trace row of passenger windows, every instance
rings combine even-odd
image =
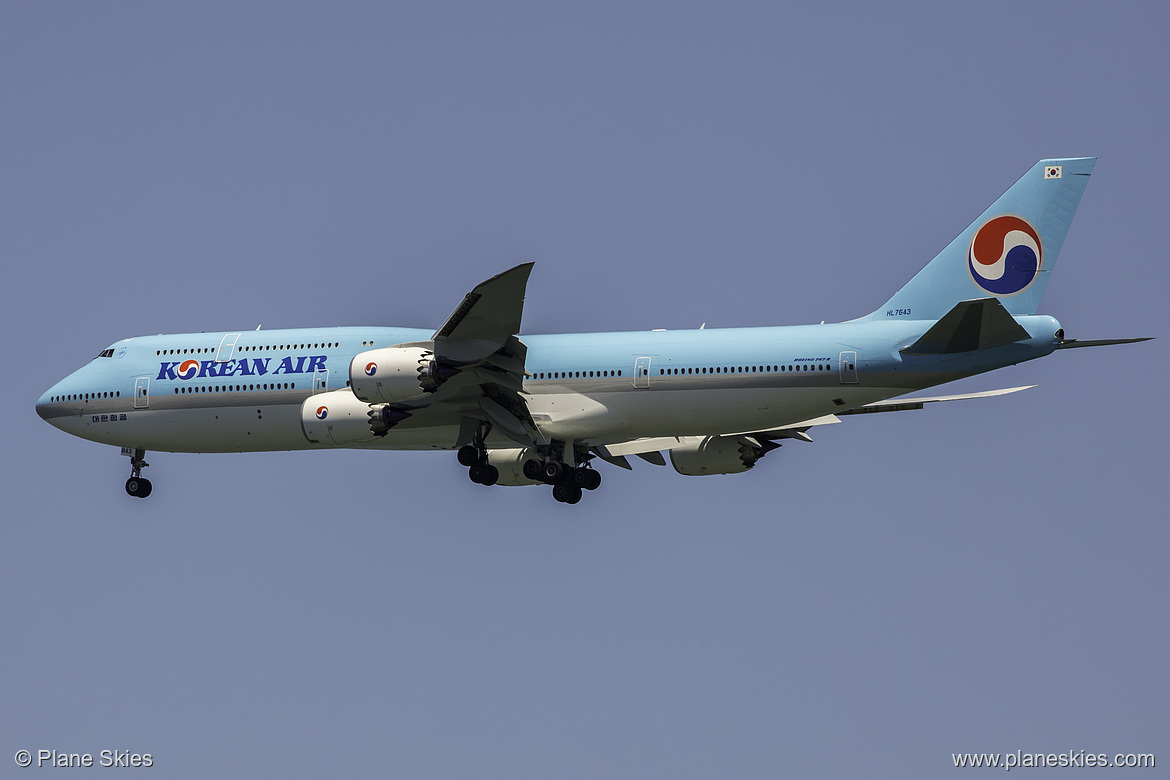
[[[295,383],[266,383],[264,384],[197,386],[182,386],[174,388],[174,394],[232,392],[242,392],[258,390],[286,390],[295,389]]]
[[[733,367],[673,368],[659,369],[660,375],[703,374],[754,373],[776,373],[808,371],[824,371],[831,370],[831,366],[824,363],[785,365],[747,366]]]
[[[603,377],[622,377],[622,371],[618,370],[614,371],[610,370],[604,371],[537,372],[533,378],[538,379],[588,378]]]
[[[336,348],[340,346],[338,342],[319,343],[284,344],[274,345],[242,345],[235,348],[241,352],[274,351],[305,349]],[[218,347],[203,348],[171,349],[156,350],[156,356],[166,355],[209,354],[218,352]]]
[[[112,398],[116,398],[120,397],[120,391],[106,391],[107,392],[60,395],[51,397],[50,401],[55,403],[60,402],[90,400]]]
[[[831,365],[823,363],[806,364],[723,367],[659,368],[659,375],[730,374],[755,373],[778,373],[818,371],[831,371]],[[622,377],[622,370],[615,371],[580,371],[558,372],[536,372],[534,379],[592,378],[611,377]]]

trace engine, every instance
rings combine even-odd
[[[523,467],[527,460],[540,460],[535,451],[530,448],[520,448],[518,449],[492,449],[488,451],[488,462],[499,470],[499,478],[496,484],[507,486],[517,486],[540,485],[545,483],[536,480],[530,479],[524,475]]]
[[[670,450],[672,465],[679,474],[690,476],[696,476],[743,473],[752,468],[766,451],[765,446],[757,446],[738,437],[714,437],[707,437],[696,443]]]
[[[359,399],[350,390],[346,389],[312,395],[303,402],[301,412],[302,431],[310,442],[323,445],[347,445],[373,441],[376,437],[385,435],[391,427],[410,415],[386,405],[372,405]]]
[[[357,398],[370,403],[394,403],[421,399],[433,392],[445,381],[456,373],[457,369],[440,364],[435,358],[432,350],[419,346],[396,346],[362,352],[353,358],[349,369],[350,387]]]

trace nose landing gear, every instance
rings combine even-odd
[[[142,469],[150,465],[144,459],[146,452],[141,449],[122,448],[122,453],[130,457],[132,470],[131,475],[125,485],[126,492],[132,497],[145,498],[152,493],[152,485],[149,480],[141,476]]]

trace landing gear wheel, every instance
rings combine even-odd
[[[465,445],[458,450],[458,460],[460,464],[466,467],[470,467],[478,463],[482,460],[478,451],[474,446],[469,445]]]
[[[574,485],[562,482],[554,486],[552,491],[554,499],[559,502],[571,504],[576,504],[582,499],[582,492],[580,488]]]
[[[482,485],[488,486],[496,484],[499,478],[499,472],[496,467],[486,463],[476,463],[469,467],[469,476],[472,481]]]
[[[562,481],[566,475],[567,467],[563,463],[556,461],[550,461],[544,464],[542,474],[542,478],[545,483],[552,485],[556,485]]]
[[[601,474],[590,468],[579,467],[571,470],[568,474],[567,481],[571,484],[583,490],[595,490],[601,485]]]
[[[529,459],[524,462],[522,469],[524,475],[527,479],[535,481],[542,481],[543,464],[537,460]]]
[[[146,498],[152,491],[152,486],[149,480],[139,477],[132,477],[127,480],[125,487],[126,491],[130,496],[138,498]]]
[[[149,480],[141,476],[141,470],[149,465],[145,460],[146,451],[142,449],[122,448],[122,454],[130,456],[131,468],[131,475],[125,486],[126,491],[131,497],[145,498],[151,494],[152,486]]]

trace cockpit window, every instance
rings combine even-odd
[[[106,358],[114,356],[114,351],[113,347],[108,349],[104,350],[96,357],[101,358]]]

